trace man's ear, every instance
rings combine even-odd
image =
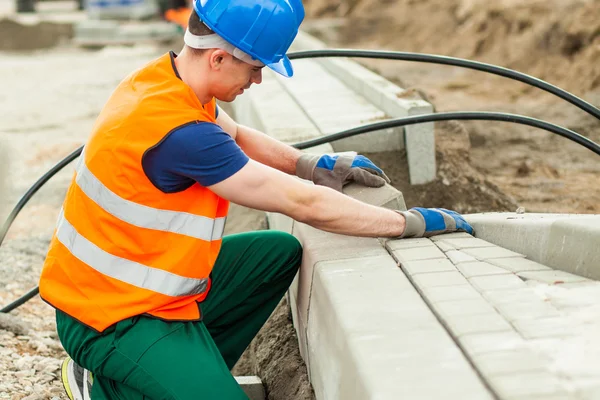
[[[221,49],[213,49],[209,55],[209,61],[211,68],[212,69],[219,70],[222,66],[228,54],[227,52]]]

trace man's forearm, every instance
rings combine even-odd
[[[294,175],[296,171],[296,164],[299,158],[304,153],[267,135],[257,130],[239,124],[235,141],[249,157],[258,162],[289,174]]]
[[[393,237],[400,236],[405,230],[405,217],[395,211],[361,202],[327,187],[317,186],[310,186],[302,194],[303,200],[295,207],[289,211],[290,216],[313,227],[335,233],[357,236],[376,237]]]

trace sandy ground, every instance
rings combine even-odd
[[[401,0],[382,2],[372,0],[306,0],[307,15],[321,19],[312,23],[313,31],[331,45],[358,48],[388,49],[447,55],[493,63],[534,75],[573,92],[596,106],[600,106],[600,2],[583,0],[523,1],[507,0],[496,1],[474,0]],[[598,157],[591,152],[564,139],[533,128],[494,122],[467,122],[462,125],[468,130],[471,144],[470,159],[474,167],[527,211],[600,213],[600,164]],[[499,111],[527,115],[559,124],[589,137],[596,142],[600,141],[600,123],[577,108],[541,91],[520,83],[474,71],[430,64],[390,61],[364,61],[366,65],[410,91],[421,93],[435,105],[437,111]]]

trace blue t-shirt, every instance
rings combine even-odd
[[[249,159],[233,139],[218,125],[207,122],[202,122],[182,126],[169,133],[163,140],[145,153],[142,159],[142,166],[146,175],[157,188],[166,193],[173,193],[185,190],[196,182],[205,187],[221,182],[233,175],[246,165]]]

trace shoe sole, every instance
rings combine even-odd
[[[78,387],[77,386],[75,377],[73,374],[73,368],[69,368],[69,365],[74,362],[69,356],[62,362],[61,373],[61,379],[65,390],[70,400],[84,400],[83,396]]]

